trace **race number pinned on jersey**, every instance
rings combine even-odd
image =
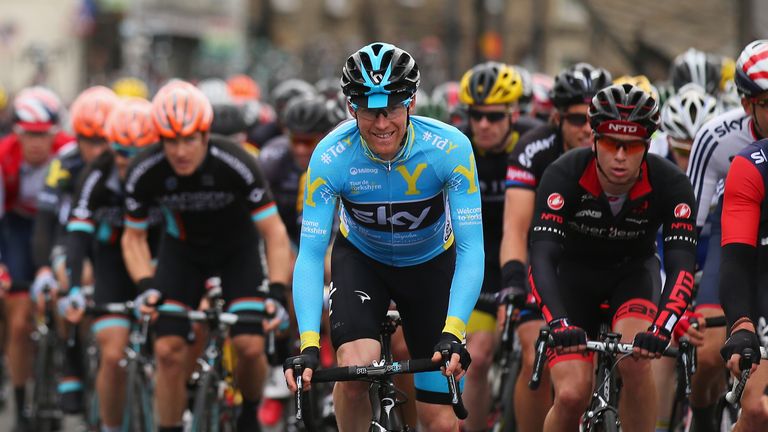
[[[679,203],[674,209],[674,215],[676,218],[683,219],[687,219],[691,217],[692,213],[691,209],[689,205],[685,203]]]
[[[547,201],[549,208],[556,211],[561,209],[564,205],[564,198],[558,193],[553,193],[548,196]]]

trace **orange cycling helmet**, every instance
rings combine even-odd
[[[118,147],[127,150],[144,147],[159,141],[159,136],[152,115],[152,104],[147,100],[136,97],[131,97],[120,101],[110,115],[106,125],[108,139],[114,147]]]
[[[180,136],[188,136],[196,132],[206,132],[210,130],[213,117],[213,112],[211,104],[203,93],[190,83],[180,80],[172,80],[158,91],[152,102],[153,108],[152,112],[154,121],[160,136],[166,138],[176,138]]]
[[[231,97],[237,102],[244,102],[254,100],[259,100],[261,94],[261,90],[258,84],[250,77],[244,74],[238,74],[231,77],[227,80],[227,84]]]
[[[71,112],[71,121],[74,132],[78,136],[88,138],[106,138],[106,122],[109,115],[119,100],[115,93],[109,88],[101,86],[95,86],[87,89],[80,94],[75,100],[72,105]]]

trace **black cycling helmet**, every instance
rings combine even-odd
[[[551,98],[554,105],[559,111],[567,108],[572,105],[581,104],[588,104],[595,94],[600,90],[612,84],[612,77],[609,71],[603,68],[597,68],[587,63],[582,62],[561,71],[555,78],[553,87],[551,93]]]
[[[214,133],[224,135],[231,135],[247,131],[247,126],[242,108],[233,104],[216,104],[212,106],[213,110],[213,121],[211,125],[211,132]]]
[[[345,114],[334,100],[328,100],[322,96],[317,95],[315,96],[304,96],[295,98],[291,100],[285,110],[285,127],[292,133],[327,133],[332,129],[341,121],[345,119]]]
[[[271,91],[271,96],[276,114],[282,123],[284,114],[283,112],[289,101],[295,97],[300,96],[313,95],[317,94],[315,87],[311,84],[303,80],[293,78],[295,79],[288,79],[280,83]]]
[[[420,74],[418,66],[412,56],[407,52],[391,44],[379,42],[375,42],[360,49],[349,57],[342,69],[341,86],[344,94],[349,98],[350,102],[358,106],[369,108],[382,108],[392,106],[410,99],[417,91],[420,81]]]
[[[660,118],[658,103],[650,94],[644,91],[639,87],[627,84],[609,86],[598,91],[591,101],[588,112],[591,128],[598,134],[609,133],[634,135],[647,139],[658,129]]]
[[[670,71],[670,76],[673,87],[677,91],[686,84],[691,83],[695,83],[704,88],[707,93],[714,96],[718,93],[721,77],[721,62],[703,52],[690,47],[687,51],[677,56],[673,62]]]

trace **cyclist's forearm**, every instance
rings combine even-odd
[[[566,311],[562,303],[558,289],[558,282],[557,278],[559,261],[562,254],[562,247],[560,243],[543,240],[533,243],[531,250],[531,288],[537,302],[541,308],[545,320],[548,321],[566,316]]]
[[[325,244],[311,244],[302,240],[302,246],[298,255],[293,276],[293,301],[300,334],[302,350],[311,346],[319,347],[319,333],[323,302],[323,270],[322,266],[325,248]]]
[[[754,246],[738,243],[731,243],[723,246],[722,251],[720,270],[720,280],[719,287],[721,303],[730,326],[741,317],[751,317],[752,303],[755,298],[755,288],[757,284],[755,270],[757,263],[757,251]]]
[[[66,267],[69,278],[70,287],[80,287],[82,284],[82,277],[83,267],[87,253],[88,247],[88,243],[93,240],[93,236],[88,233],[80,231],[67,232],[66,245],[67,250],[66,261]]]
[[[694,284],[695,254],[692,248],[664,250],[664,267],[667,273],[665,285],[658,306],[658,311],[654,324],[659,327],[671,332],[680,316],[684,313],[692,299]]]
[[[484,276],[484,252],[482,243],[477,246],[476,242],[457,243],[457,253],[456,264],[451,287],[446,321],[444,331],[452,334],[463,341],[466,330],[466,326],[471,312],[478,299],[481,289]]]
[[[124,261],[129,274],[135,283],[143,279],[153,276],[154,272],[151,260],[151,253],[147,239],[147,235],[146,231],[128,228],[127,227],[123,234],[121,242]]]
[[[277,215],[269,217],[276,219],[267,223],[268,228],[261,231],[265,242],[268,274],[270,282],[279,282],[287,285],[291,277],[290,272],[291,254],[290,241],[285,227]],[[260,223],[266,222],[266,219]]]
[[[32,243],[33,257],[36,268],[39,268],[50,265],[50,255],[53,245],[53,239],[57,224],[56,214],[51,211],[40,209],[35,218],[35,227],[33,232]]]

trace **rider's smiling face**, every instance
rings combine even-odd
[[[396,155],[407,131],[408,117],[408,110],[414,106],[413,101],[407,106],[401,104],[383,109],[371,109],[359,107],[356,111],[350,107],[350,111],[356,119],[361,136],[376,155],[385,160],[390,160]]]

